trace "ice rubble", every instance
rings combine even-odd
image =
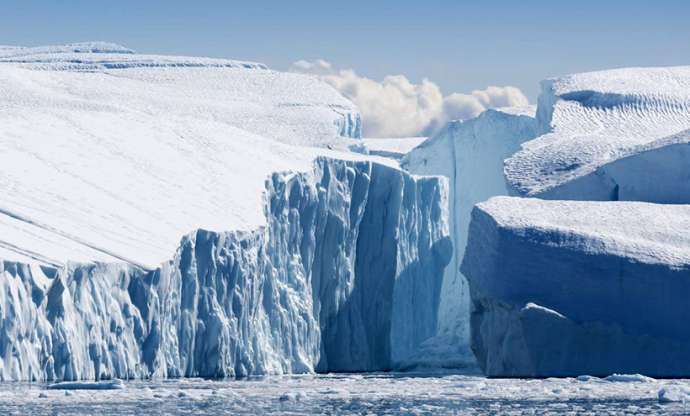
[[[125,385],[121,379],[114,379],[113,380],[109,380],[94,382],[79,381],[73,382],[68,381],[64,382],[54,383],[47,386],[47,390],[120,390],[125,388]]]
[[[562,376],[583,374],[640,373],[649,376],[685,376],[689,375],[690,337],[686,323],[690,317],[690,307],[680,294],[690,293],[690,235],[679,231],[690,228],[690,205],[662,205],[638,202],[555,201],[502,197],[496,197],[478,205],[473,212],[469,242],[461,270],[469,277],[472,301],[472,343],[480,365],[488,376]]]
[[[60,47],[0,49],[0,140],[0,183],[4,191],[0,197],[0,380],[70,380],[144,377],[225,376],[294,372],[376,370],[393,368],[413,355],[420,343],[435,333],[442,272],[451,255],[447,221],[447,186],[442,179],[413,177],[379,159],[331,150],[346,147],[359,136],[359,117],[354,107],[331,88],[310,77],[267,70],[260,65],[210,64],[204,59],[140,56],[116,45],[93,43]]]

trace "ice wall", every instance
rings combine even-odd
[[[614,373],[634,374],[639,373],[655,377],[687,377],[690,373],[690,334],[685,323],[690,319],[690,307],[685,299],[690,287],[690,237],[682,231],[690,227],[690,206],[626,202],[558,201],[499,197],[477,205],[473,212],[469,241],[462,268],[470,283],[472,302],[472,346],[482,370],[489,376],[525,377],[574,376],[585,374],[604,376]]]
[[[445,272],[441,302],[437,344],[445,344],[445,348],[434,345],[427,355],[437,355],[441,353],[444,357],[428,358],[435,361],[434,365],[449,366],[462,366],[473,365],[474,359],[469,347],[470,337],[470,301],[466,278],[459,269],[465,251],[471,212],[474,205],[495,195],[507,195],[509,191],[503,175],[503,160],[518,150],[523,142],[537,136],[539,130],[534,115],[534,108],[488,110],[476,118],[465,121],[455,121],[448,124],[440,133],[409,152],[403,160],[402,166],[413,174],[440,175],[449,178],[450,192],[449,206],[451,234],[454,246],[453,257]]]
[[[199,230],[184,237],[172,260],[152,271],[121,263],[69,264],[63,268],[4,261],[0,270],[0,380],[59,380],[191,376],[222,377],[272,373],[377,370],[391,369],[415,354],[420,344],[435,333],[442,273],[452,254],[446,219],[447,192],[445,182],[436,178],[414,178],[396,169],[369,162],[348,162],[319,158],[310,173],[274,174],[266,183],[265,203],[266,227],[252,232],[214,232]]]
[[[642,373],[654,376],[688,376],[687,330],[669,321],[681,322],[687,312],[684,300],[676,294],[686,293],[688,243],[682,230],[687,229],[687,207],[662,204],[687,204],[690,199],[688,182],[690,151],[690,67],[634,68],[579,74],[543,81],[536,121],[543,134],[522,144],[519,150],[506,159],[504,172],[510,194],[557,201],[494,198],[477,206],[473,212],[469,240],[461,270],[468,277],[472,301],[471,313],[472,347],[482,369],[489,376],[568,376],[581,374]],[[647,201],[655,204],[609,202],[611,201]]]

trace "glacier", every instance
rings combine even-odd
[[[571,376],[582,374],[605,376],[613,373],[640,374],[655,377],[687,377],[690,373],[687,321],[690,317],[690,308],[682,295],[690,290],[690,237],[682,231],[690,227],[690,205],[666,205],[638,202],[558,201],[527,198],[495,197],[476,206],[473,212],[469,241],[462,266],[463,273],[469,278],[472,295],[472,344],[481,368],[488,376],[529,377]]]
[[[362,139],[358,109],[329,86],[310,76],[275,72],[258,63],[200,58],[141,55],[115,44],[93,42],[36,48],[0,47],[0,172],[0,286],[0,379],[60,381],[156,377],[225,377],[306,372],[387,370],[409,365],[424,342],[436,333],[443,272],[453,253],[448,224],[448,184],[443,178],[411,176],[389,159],[349,152]]]

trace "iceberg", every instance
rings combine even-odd
[[[472,303],[472,347],[481,368],[488,376],[532,377],[627,374],[641,374],[654,377],[687,377],[690,373],[690,333],[684,323],[690,318],[690,308],[682,295],[690,290],[690,237],[681,231],[690,226],[690,205],[667,205],[638,202],[556,201],[527,198],[496,197],[476,206],[473,211],[468,244],[462,267],[463,274],[469,279]]]
[[[0,48],[0,146],[0,187],[0,351],[0,380],[76,381],[164,377],[230,377],[301,372],[390,370],[413,357],[421,344],[435,334],[443,272],[453,253],[447,220],[448,188],[443,178],[410,176],[389,160],[346,151],[361,139],[358,109],[329,86],[312,77],[271,71],[262,65],[225,60],[140,55],[114,44],[87,43],[37,48]]]
[[[57,266],[65,261],[123,261],[154,269],[174,253],[182,236],[195,229],[250,231],[266,224],[262,204],[265,179],[276,171],[311,171],[313,160],[320,155],[349,159],[358,157],[342,151],[351,141],[358,141],[358,109],[329,86],[309,76],[281,73],[261,68],[199,66],[93,68],[80,62],[111,62],[115,46],[95,48],[90,43],[87,50],[105,50],[109,53],[83,52],[58,52],[66,47],[37,48],[50,51],[49,58],[31,48],[21,58],[0,64],[0,145],[1,186],[4,191],[0,197],[0,258],[23,261],[37,259]],[[123,62],[138,62],[141,56],[127,52],[115,54]],[[66,69],[62,65],[65,61],[73,65]],[[188,59],[168,57],[172,61]],[[352,137],[339,135],[350,132]]]
[[[474,119],[452,122],[437,135],[411,150],[403,159],[401,165],[412,173],[442,175],[450,179],[450,228],[455,249],[450,265],[446,270],[439,314],[439,336],[446,337],[444,342],[458,346],[459,351],[470,349],[472,328],[470,292],[467,279],[460,266],[469,252],[466,248],[473,206],[494,196],[507,195],[557,200],[636,201],[682,204],[690,202],[690,190],[687,179],[690,174],[690,67],[632,68],[577,74],[543,81],[537,107],[488,110]],[[545,310],[527,309],[524,314],[541,315]],[[472,354],[464,354],[472,361]]]
[[[455,361],[454,367],[475,367],[475,360],[470,350],[470,301],[466,278],[459,269],[465,251],[472,208],[476,204],[496,195],[508,195],[510,191],[506,184],[503,172],[503,160],[519,150],[521,143],[537,136],[539,130],[534,116],[535,107],[521,108],[505,108],[486,111],[474,119],[451,122],[435,136],[417,146],[403,158],[401,166],[412,173],[423,175],[441,175],[449,178],[450,196],[449,206],[451,235],[454,248],[453,256],[444,276],[439,319],[438,335],[436,342],[428,341],[433,346],[426,355],[437,356],[427,358],[446,362]],[[440,354],[432,352],[440,349],[444,353]]]
[[[579,74],[543,81],[536,116],[538,137],[522,143],[519,150],[506,158],[504,170],[509,195],[544,199],[495,198],[478,205],[473,211],[468,243],[461,269],[469,281],[472,303],[471,310],[472,348],[484,373],[493,376],[573,376],[584,374],[638,373],[662,377],[687,376],[689,351],[684,346],[689,335],[679,324],[687,312],[676,294],[686,291],[683,275],[687,270],[688,242],[681,231],[686,227],[688,206],[663,204],[688,204],[690,193],[687,183],[690,130],[690,69],[686,67],[666,68],[632,68]]]
[[[687,181],[690,137],[690,67],[671,67],[667,68],[628,68],[579,74],[543,81],[537,114],[537,120],[545,134],[524,144],[520,150],[506,160],[505,173],[513,195],[554,199],[613,200],[635,200],[663,203],[690,203],[690,189]]]

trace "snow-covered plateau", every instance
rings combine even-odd
[[[102,42],[38,48],[1,47],[0,52],[0,293],[0,380],[68,380],[116,378],[197,376],[216,377],[295,372],[383,370],[409,364],[421,343],[435,334],[443,271],[452,254],[447,221],[447,183],[439,178],[410,176],[393,161],[346,152],[360,141],[360,117],[355,107],[329,86],[309,76],[272,71],[259,64],[215,59],[140,55],[119,46]]]

